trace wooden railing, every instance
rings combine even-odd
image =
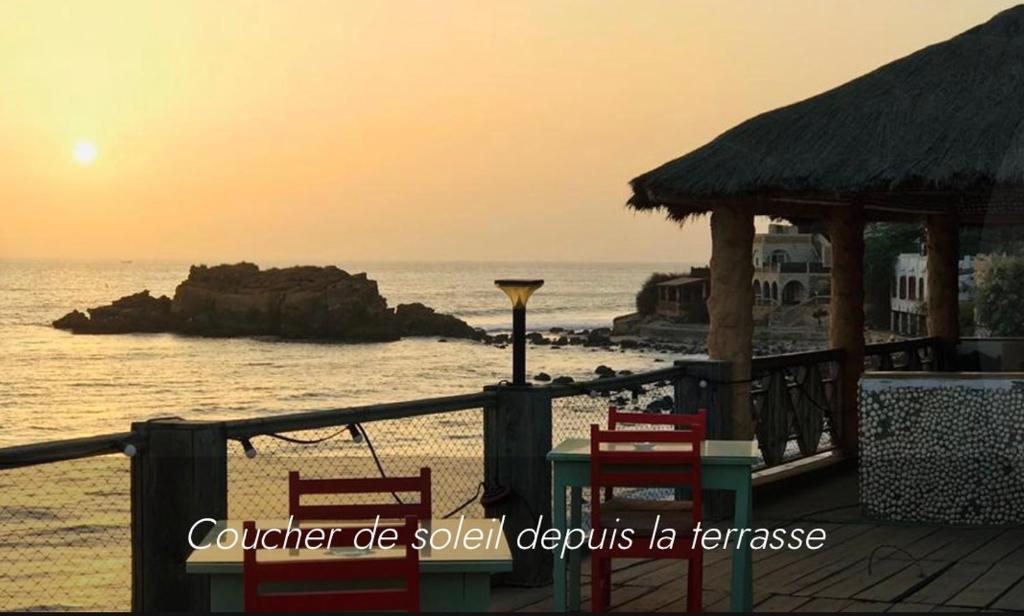
[[[756,434],[766,467],[821,452],[840,440],[840,394],[836,379],[845,355],[840,349],[755,358],[752,364],[752,401],[750,409],[728,409],[729,396],[719,396],[719,391],[733,382],[728,362],[686,361],[661,370],[576,383],[524,389],[503,386],[455,396],[218,422],[191,422],[177,419],[135,423],[128,432],[0,449],[0,470],[121,452],[131,456],[132,535],[134,608],[203,608],[203,591],[194,592],[179,563],[184,557],[182,537],[197,516],[226,517],[227,509],[229,442],[237,461],[240,442],[292,433],[376,422],[382,427],[390,420],[409,420],[409,428],[445,443],[443,432],[458,413],[480,409],[481,422],[470,439],[453,443],[472,443],[480,465],[463,465],[462,470],[516,497],[487,505],[487,515],[508,515],[512,527],[533,524],[534,515],[550,516],[550,483],[544,454],[552,447],[552,427],[566,412],[552,419],[552,400],[558,400],[574,419],[591,422],[591,416],[577,411],[593,408],[595,418],[617,397],[636,394],[661,401],[671,396],[670,404],[655,407],[658,412],[687,412],[704,407],[710,411],[709,437],[729,439],[730,412],[753,412],[756,422]],[[872,370],[936,370],[943,351],[939,339],[927,338],[867,346],[866,365]],[[543,560],[545,552],[516,556],[526,561],[517,571],[533,572],[527,583],[542,583],[550,568]],[[251,463],[257,468],[273,459],[264,443],[261,455]]]
[[[756,428],[756,435],[766,467],[790,460],[816,454],[840,442],[842,425],[840,415],[842,404],[836,379],[845,353],[840,349],[826,350],[755,358],[752,363],[752,384],[751,399]],[[865,349],[865,369],[876,371],[936,371],[942,368],[943,344],[941,338],[919,338],[908,340],[867,345]],[[822,439],[827,432],[829,439]]]
[[[776,465],[793,458],[813,455],[839,442],[841,422],[839,415],[841,407],[839,389],[836,385],[836,380],[843,357],[843,350],[830,350],[754,358],[752,365],[751,409],[755,417],[756,435],[766,466]],[[822,438],[827,429],[830,438],[825,442]]]
[[[865,351],[865,369],[871,371],[942,371],[943,339],[934,337],[927,337],[899,341],[866,345]]]

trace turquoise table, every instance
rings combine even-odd
[[[465,519],[462,523],[463,535],[469,528],[480,528],[486,537],[489,531],[495,531],[499,539],[498,544],[473,550],[457,547],[434,549],[427,547],[420,551],[421,612],[487,612],[490,607],[491,574],[512,571],[512,555],[496,519]],[[242,523],[238,521],[223,521],[213,527],[200,544],[211,548],[193,551],[186,563],[186,573],[208,575],[210,580],[210,612],[244,612],[242,561],[243,554],[240,546],[222,549],[213,544],[216,534],[227,526],[241,532]],[[274,560],[311,560],[361,557],[350,553],[335,554],[328,550],[281,550],[265,550],[263,558]],[[434,519],[421,524],[434,530],[444,528],[454,535],[459,529],[459,519]],[[281,520],[257,521],[257,528],[284,528],[288,522]],[[330,526],[333,522],[308,524],[316,526]]]
[[[701,453],[702,465],[702,484],[705,489],[730,491],[735,493],[734,528],[749,528],[752,520],[751,468],[759,460],[756,441],[731,441],[709,440],[704,442]],[[571,528],[581,528],[582,488],[590,485],[590,439],[566,439],[548,453],[547,459],[553,464],[553,526],[564,533],[568,527],[566,517],[566,491],[571,489]],[[734,552],[732,563],[730,609],[737,612],[750,612],[752,608],[752,566],[749,545],[745,540]],[[566,561],[561,558],[560,549],[554,549],[554,611],[565,612],[567,606]],[[579,610],[581,581],[580,572],[580,554],[578,550],[569,553],[569,608]],[[651,450],[657,451],[661,446],[655,444]]]

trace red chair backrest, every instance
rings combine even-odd
[[[672,413],[668,414],[631,411],[622,411],[614,406],[609,406],[608,413],[608,430],[617,430],[621,425],[660,426],[669,426],[678,430],[691,430],[698,426],[706,436],[706,409],[701,409],[695,414]],[[605,491],[605,499],[613,498],[613,489],[609,486]]]
[[[420,475],[415,477],[318,479],[301,479],[299,471],[290,471],[289,476],[289,514],[298,520],[366,520],[376,518],[401,520],[408,516],[414,516],[421,520],[429,520],[432,516],[431,493],[431,469],[425,467],[420,469]],[[390,500],[382,503],[333,504],[302,504],[302,495],[342,495],[346,494],[378,494]],[[397,503],[392,495],[400,492],[415,492],[419,494],[419,502]]]
[[[335,558],[301,559],[265,562],[257,557],[260,552],[306,545],[306,538],[313,529],[325,532],[319,538],[325,548],[352,547],[360,527],[350,527],[342,529],[302,528],[294,543],[290,537],[284,543],[269,541],[257,543],[255,522],[248,521],[243,524],[244,554],[243,565],[244,607],[246,612],[310,612],[419,611],[419,555],[413,544],[418,524],[415,517],[409,515],[401,525],[378,526],[378,532],[384,528],[396,528],[398,537],[393,548],[381,551],[382,557]],[[345,589],[338,586],[349,581],[359,582],[358,588]],[[277,537],[282,537],[285,529],[278,529]],[[365,532],[359,541],[367,541]],[[275,585],[270,590],[264,585]],[[396,582],[404,583],[396,588]]]
[[[690,429],[647,431],[637,430],[621,431],[603,431],[595,424],[591,424],[591,495],[599,495],[603,488],[608,493],[613,487],[644,487],[690,488],[691,493],[693,524],[700,522],[702,505],[701,482],[701,447],[705,434],[703,422],[696,422]],[[601,498],[595,496],[591,505],[591,526],[596,529],[601,527]],[[636,447],[640,443],[653,445],[650,450]]]
[[[700,409],[696,414],[672,413],[668,414],[658,413],[650,413],[630,411],[622,411],[611,405],[608,410],[608,430],[615,430],[621,425],[665,425],[672,426],[678,429],[691,429],[697,425],[706,431],[706,409]]]

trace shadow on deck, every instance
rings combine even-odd
[[[824,547],[816,551],[767,550],[754,552],[754,606],[756,611],[897,611],[1024,611],[1024,529],[1000,527],[958,527],[880,523],[862,518],[857,501],[857,476],[854,470],[769,500],[763,499],[755,507],[755,527],[824,528],[829,535]],[[624,561],[617,563],[613,578],[612,607],[619,612],[685,612],[685,562],[667,561]],[[728,611],[730,553],[719,550],[705,555],[704,610]],[[498,588],[493,591],[492,611],[551,611],[551,586],[533,589]],[[589,562],[584,561],[581,609],[590,611]]]

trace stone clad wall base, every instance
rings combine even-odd
[[[861,388],[860,488],[862,505],[867,516],[885,521],[951,524],[1024,524],[1024,402],[1024,384],[1021,376],[1000,378],[947,378],[943,377],[887,378],[881,375],[865,375]]]

